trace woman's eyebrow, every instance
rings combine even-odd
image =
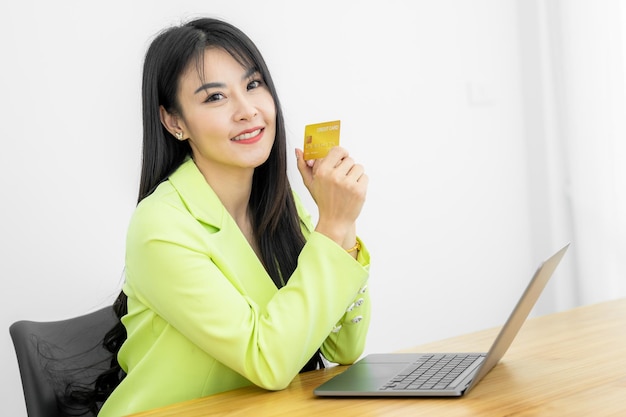
[[[224,83],[216,82],[212,82],[210,83],[206,83],[201,86],[195,90],[194,94],[196,94],[204,90],[214,88],[224,88],[225,86],[225,84]]]
[[[194,95],[204,90],[214,88],[223,88],[227,86],[223,83],[219,82],[209,82],[211,83],[206,83],[202,85],[194,91]],[[257,68],[253,67],[248,69],[241,79],[245,80],[249,78],[254,74],[259,72]]]
[[[248,79],[249,78],[253,76],[254,74],[259,73],[259,71],[256,67],[252,67],[248,69],[242,78],[242,80]]]

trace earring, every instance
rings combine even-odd
[[[183,132],[176,132],[175,135],[178,140],[182,140],[183,138]]]

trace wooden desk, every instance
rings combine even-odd
[[[271,393],[256,387],[248,387],[134,415],[138,417],[260,416],[360,416],[527,416],[626,416],[626,298],[578,308],[564,312],[531,319],[526,322],[501,362],[465,397],[452,399],[374,398],[318,398],[311,393],[315,387],[346,368],[342,366],[298,375],[286,390]],[[497,333],[498,328],[479,332],[417,347],[405,351],[486,351]]]

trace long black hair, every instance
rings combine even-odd
[[[192,152],[187,141],[179,141],[169,133],[160,120],[159,107],[163,106],[169,113],[182,115],[177,95],[181,75],[193,63],[202,77],[203,71],[204,54],[207,48],[219,48],[227,52],[245,68],[253,68],[260,73],[273,98],[276,110],[276,136],[268,160],[254,170],[252,189],[249,205],[253,230],[265,268],[277,287],[283,286],[296,268],[298,256],[305,242],[287,174],[286,133],[281,107],[269,70],[260,52],[252,41],[241,30],[219,19],[201,18],[163,31],[153,40],[145,56],[142,87],[143,135],[142,166],[139,189],[138,202],[150,195],[158,185],[167,179]],[[81,401],[89,402],[94,413],[126,375],[117,362],[117,354],[127,336],[125,328],[120,320],[105,336],[103,345],[112,353],[111,368],[97,379],[94,389],[79,396]],[[114,304],[115,312],[120,319],[127,313],[127,297],[122,290]],[[311,370],[324,366],[319,349],[301,371]]]

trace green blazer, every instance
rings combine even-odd
[[[341,364],[353,363],[363,353],[370,316],[370,302],[366,284],[369,274],[369,253],[363,244],[357,260],[329,238],[315,231],[310,218],[297,198],[296,202],[306,243],[299,257],[297,268],[284,287],[278,290],[238,227],[190,158],[138,205],[131,219],[127,235],[125,292],[128,297],[128,313],[122,320],[129,336],[118,354],[118,361],[128,374],[102,407],[99,417],[120,416],[253,384],[269,390],[279,390],[286,387],[319,347],[327,360]]]

